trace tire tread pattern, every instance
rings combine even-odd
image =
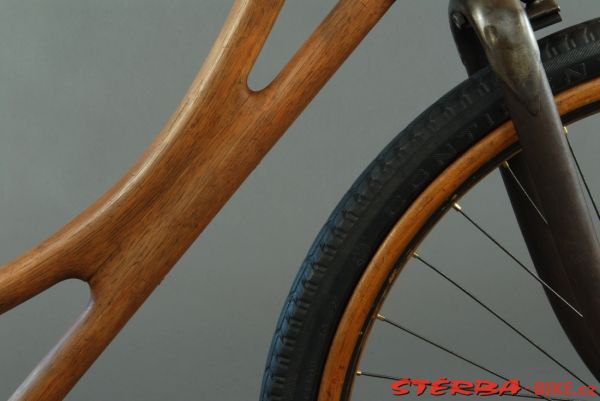
[[[315,401],[318,389],[320,376],[329,346],[337,325],[353,289],[372,256],[393,225],[414,199],[444,168],[478,140],[509,118],[502,104],[496,80],[489,68],[485,68],[452,90],[435,103],[392,140],[360,176],[340,202],[315,240],[295,279],[278,321],[268,356],[261,392],[261,401]],[[552,88],[555,93],[600,75],[600,19],[594,19],[558,32],[540,41],[540,50]]]

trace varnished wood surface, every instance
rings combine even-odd
[[[352,297],[337,329],[323,374],[318,401],[340,401],[344,382],[351,359],[359,340],[359,334],[367,320],[376,318],[369,315],[372,306],[381,290],[385,287],[387,278],[410,242],[421,229],[431,215],[435,211],[455,193],[461,184],[487,161],[502,150],[516,142],[517,138],[513,124],[509,122],[501,126],[458,159],[419,196],[404,215],[393,228],[367,267]],[[559,112],[563,115],[570,111],[600,100],[600,77],[594,80],[562,93],[556,97]]]
[[[180,105],[157,138],[140,159],[111,189],[80,215],[40,245],[0,269],[0,313],[7,311],[64,279],[77,278],[90,283],[92,297],[89,306],[77,322],[13,395],[11,401],[61,400],[95,360],[243,181],[390,6],[393,0],[341,0],[269,86],[256,93],[247,87],[247,77],[283,4],[283,0],[238,0],[202,68]]]

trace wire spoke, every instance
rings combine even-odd
[[[581,317],[584,317],[580,312],[563,297],[542,279],[535,274],[528,268],[515,256],[506,248],[502,245],[465,212],[464,212],[462,208],[458,203],[454,203],[453,208],[467,220],[470,224],[476,228],[498,247],[501,250],[507,255],[535,280],[545,287],[557,297],[572,310]]]
[[[598,207],[592,194],[591,190],[583,173],[582,169],[580,165],[573,149],[569,138],[568,131],[566,127],[564,127],[566,140],[568,145],[569,150],[573,158],[583,184],[585,188],[596,214],[597,217],[600,221],[600,213]]]
[[[393,381],[401,380],[402,378],[392,376],[378,373],[363,371],[359,370],[356,372],[357,376],[361,376],[379,379]],[[519,397],[523,398],[534,399],[545,399],[539,395],[517,394],[504,394],[503,396]],[[548,398],[549,400],[554,401],[574,401],[573,399],[559,398]],[[459,393],[454,395],[465,396],[471,396],[469,395]],[[432,386],[429,382],[426,386]]]
[[[421,335],[403,326],[396,322],[391,320],[380,314],[377,314],[377,319],[393,326],[412,336],[417,338],[457,358],[494,376],[504,381],[509,381],[508,378],[476,362],[465,357],[460,354]],[[537,398],[541,398],[550,401],[552,401],[548,398],[543,396],[539,396],[529,389],[521,386],[521,389],[532,394]],[[365,374],[361,372],[363,376]]]
[[[419,255],[418,253],[414,253],[413,257],[418,260],[438,275],[443,278],[466,295],[518,335],[561,368],[567,373],[584,385],[589,387],[589,384],[587,383],[571,370],[558,360],[509,322],[501,316],[490,307],[462,286],[441,271]]]
[[[513,171],[508,162],[505,161],[502,165],[510,174],[513,179],[517,184],[520,189],[528,200],[529,202],[546,225],[549,225],[546,219],[539,208],[533,200],[520,181],[516,175]]]

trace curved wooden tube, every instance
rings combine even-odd
[[[125,324],[248,175],[390,6],[394,0],[341,0],[269,86],[256,93],[247,87],[247,78],[283,4],[283,0],[238,0],[202,68],[178,108],[159,135],[137,163],[111,189],[80,215],[40,245],[0,270],[0,314],[65,279],[75,277],[90,283],[92,302],[79,320],[12,396],[11,400],[58,400],[64,397]]]

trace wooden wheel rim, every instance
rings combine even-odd
[[[372,324],[362,338],[360,333],[368,321],[372,322],[375,318],[372,307],[383,290],[390,287],[403,266],[398,267],[398,262],[411,242],[423,229],[431,216],[453,197],[464,182],[484,166],[491,159],[517,142],[517,137],[513,124],[509,121],[493,131],[455,161],[423,191],[394,226],[377,251],[362,276],[343,314],[333,339],[322,376],[318,401],[336,401],[341,399],[348,369],[350,365],[356,348],[368,334]],[[600,100],[600,77],[565,91],[555,97],[560,114],[564,115],[572,111]],[[378,302],[384,302],[385,295]]]

